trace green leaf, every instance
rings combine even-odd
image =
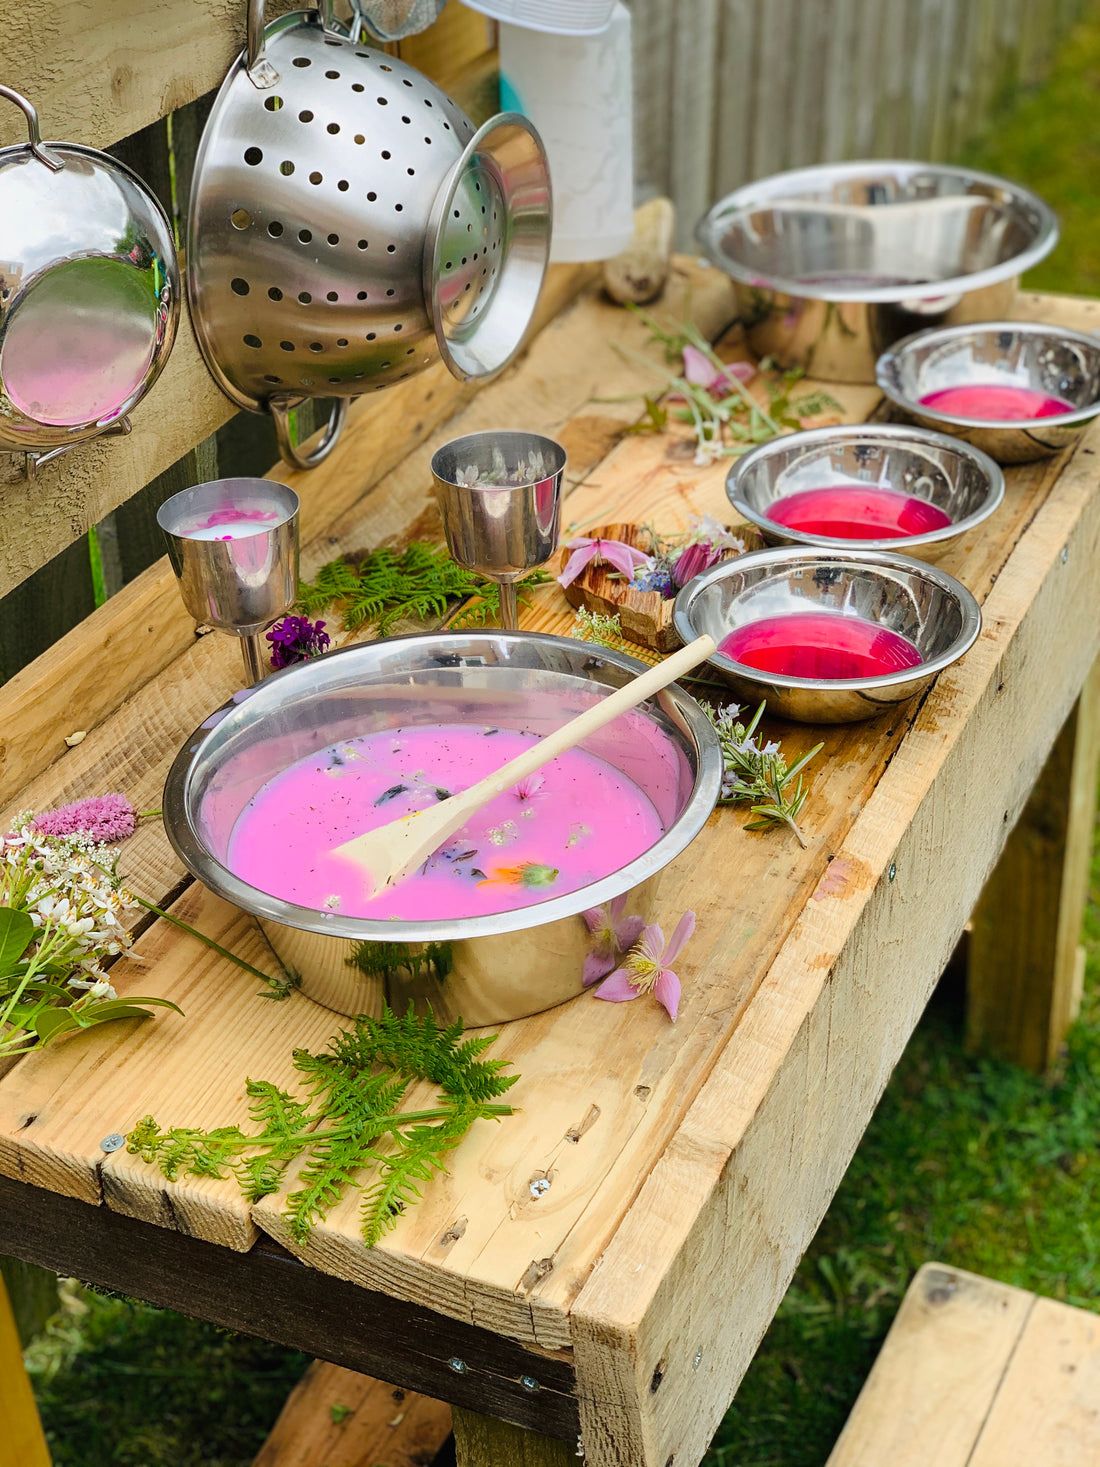
[[[6,974],[22,956],[34,937],[35,928],[32,919],[26,912],[7,906],[0,906],[0,974]]]

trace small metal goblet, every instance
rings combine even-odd
[[[284,484],[261,478],[232,478],[202,483],[177,493],[161,505],[156,518],[167,539],[169,555],[187,610],[197,620],[240,638],[249,684],[258,683],[267,673],[262,633],[292,608],[297,597],[299,553],[298,532],[299,498]]]
[[[450,441],[434,453],[431,466],[445,536],[451,556],[459,564],[500,584],[501,627],[508,630],[518,629],[518,610],[515,583],[530,571],[546,563],[557,548],[562,478],[566,461],[565,449],[551,439],[520,431],[483,431]]]

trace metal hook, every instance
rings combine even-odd
[[[260,90],[267,90],[279,80],[279,73],[265,55],[265,0],[248,0],[245,68],[250,81]],[[334,15],[334,0],[317,0],[317,18],[325,31],[338,35],[343,35]]]
[[[271,400],[268,405],[274,420],[278,445],[281,456],[288,465],[301,470],[312,469],[321,463],[335,446],[346,420],[350,399],[341,398],[334,401],[327,425],[317,447],[307,454],[303,454],[291,440],[288,416],[290,407],[284,402]]]
[[[36,110],[29,100],[13,89],[0,84],[0,95],[16,104],[24,113],[28,123],[29,145],[35,156],[53,172],[61,171],[65,165],[63,160],[52,150],[42,142],[38,115]]]

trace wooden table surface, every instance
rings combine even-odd
[[[510,1095],[518,1113],[496,1126],[481,1122],[452,1155],[450,1171],[374,1250],[363,1247],[351,1195],[301,1245],[286,1231],[281,1193],[250,1207],[231,1180],[168,1181],[136,1157],[100,1144],[150,1112],[164,1125],[245,1123],[245,1077],[291,1083],[293,1048],[322,1046],[344,1020],[295,994],[284,1004],[259,998],[257,981],[161,920],[113,971],[118,991],[171,996],[186,1013],[107,1027],[23,1059],[0,1080],[0,1248],[303,1348],[583,1449],[593,1467],[695,1467],[845,1170],[892,1069],[1082,686],[1100,643],[1098,430],[1071,454],[1010,470],[1004,507],[942,559],[983,602],[984,631],[972,651],[919,701],[864,724],[820,729],[774,724],[791,756],[823,737],[826,747],[809,769],[805,851],[785,831],[744,832],[745,812],[721,808],[661,880],[660,909],[667,929],[690,906],[698,928],[679,965],[685,996],[674,1027],[656,1003],[604,1004],[589,997],[502,1027],[492,1057],[510,1059],[522,1077]],[[518,426],[559,436],[571,455],[565,518],[577,529],[628,517],[674,532],[699,512],[728,518],[724,462],[698,469],[682,441],[619,434],[638,404],[594,401],[654,387],[660,379],[613,345],[643,346],[639,323],[589,290],[542,331],[519,366],[433,431],[429,403],[359,404],[343,447],[310,476],[277,470],[305,499],[304,574],[346,550],[438,533],[426,462],[440,441],[483,426]],[[238,651],[216,635],[194,640],[163,562],[8,685],[0,778],[7,814],[119,788],[141,809],[157,805],[166,768],[185,737],[239,682]],[[154,820],[122,849],[130,884],[262,968],[272,961],[250,920],[189,881]],[[664,317],[689,308],[712,335],[732,314],[727,281],[681,259]],[[1095,303],[1022,296],[1019,313],[1086,329],[1100,319]],[[525,625],[567,634],[573,617],[556,586],[539,592]],[[874,388],[831,388],[853,420],[880,406]],[[478,1439],[469,1417],[460,1446],[477,1467],[509,1459]],[[530,1462],[558,1462],[561,1449],[530,1438]],[[71,752],[60,741],[76,727],[91,731]],[[393,465],[385,475],[366,475],[364,458]]]

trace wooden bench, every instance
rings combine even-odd
[[[1100,1319],[1095,1314],[940,1263],[926,1263],[915,1276],[882,1349],[826,1467],[1091,1467],[1100,1461]]]

